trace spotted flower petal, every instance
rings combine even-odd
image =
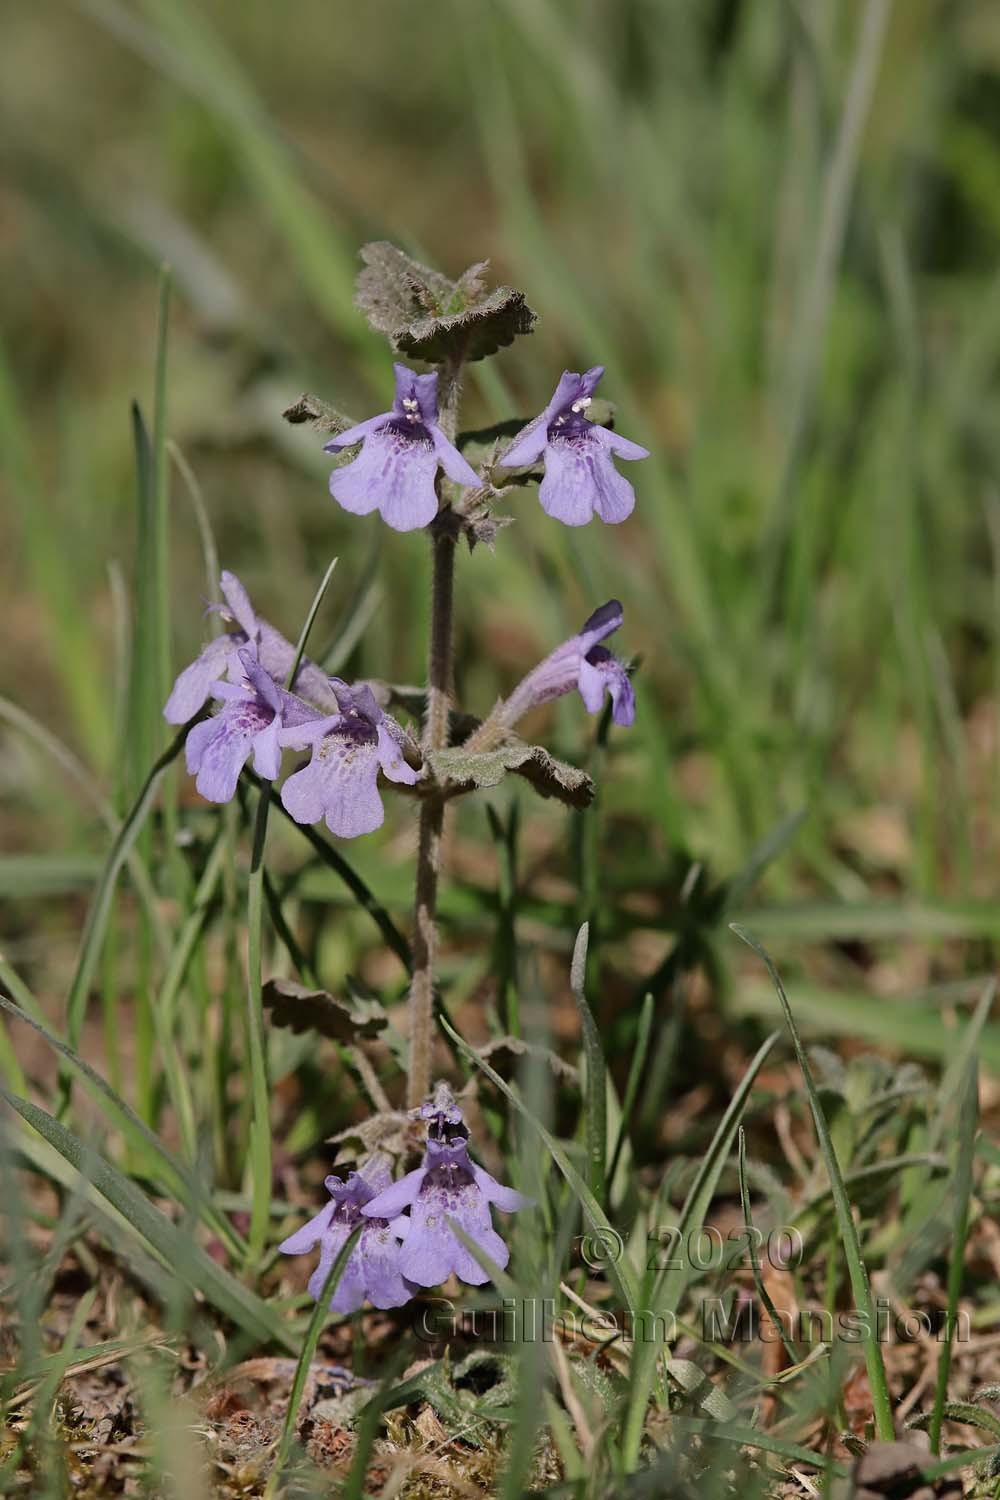
[[[407,531],[428,525],[437,513],[438,503],[434,482],[438,461],[432,440],[414,437],[389,422],[367,437],[361,453],[351,464],[332,470],[329,489],[340,505],[353,514],[366,514],[377,508],[392,529]]]
[[[601,435],[607,430],[590,423],[592,431],[572,436],[552,435],[545,448],[545,473],[539,491],[540,503],[547,514],[569,526],[585,525],[596,511],[603,521],[614,524],[625,520],[634,508],[635,498],[633,486],[614,467],[607,444]]]
[[[281,801],[289,813],[298,823],[309,824],[324,819],[331,832],[339,837],[350,838],[369,833],[380,827],[384,820],[384,810],[377,786],[379,764],[377,737],[344,725],[344,716],[337,716],[336,722],[314,740],[310,763],[287,778],[281,790]],[[286,744],[298,742],[283,737]]]
[[[479,477],[442,431],[438,423],[437,374],[418,375],[399,363],[394,366],[396,389],[393,408],[338,435],[325,445],[325,451],[335,452],[362,442],[362,451],[353,461],[332,471],[329,482],[332,495],[343,508],[354,514],[366,514],[378,508],[385,521],[396,530],[407,531],[428,525],[439,509],[435,481],[439,465],[458,484],[472,486],[480,484]]]
[[[390,780],[411,785],[418,775],[407,763],[402,752],[406,737],[399,725],[379,707],[367,683],[350,686],[336,678],[329,681],[340,711],[336,714],[283,729],[280,736],[282,745],[312,749],[311,762],[286,780],[281,793],[283,805],[297,822],[310,823],[324,819],[332,832],[341,837],[354,837],[376,830],[385,818],[377,783],[379,768]]]
[[[545,512],[573,527],[587,523],[595,513],[611,525],[625,520],[635,506],[633,486],[615,469],[612,454],[629,461],[649,456],[646,449],[589,420],[585,414],[604,371],[599,365],[582,374],[566,370],[545,410],[516,437],[499,462],[506,468],[522,467],[544,460],[545,472],[538,494]]]

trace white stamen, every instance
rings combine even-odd
[[[573,403],[571,408],[572,412],[578,414],[584,411],[590,406],[592,398],[588,397],[583,397]]]

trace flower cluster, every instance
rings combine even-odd
[[[332,833],[345,838],[371,832],[383,823],[384,812],[377,785],[379,772],[395,783],[413,785],[418,778],[419,750],[404,728],[381,708],[367,683],[347,684],[304,659],[295,676],[295,693],[282,686],[294,664],[295,648],[273,627],[256,615],[241,582],[231,573],[222,574],[221,587],[227,606],[223,614],[240,628],[211,641],[177,679],[163,712],[170,723],[184,723],[212,700],[221,704],[218,714],[191,727],[185,745],[187,765],[200,794],[211,802],[226,802],[234,796],[240,772],[252,754],[255,771],[269,781],[279,778],[284,748],[311,749],[311,761],[286,779],[281,790],[282,803],[297,822],[311,824],[324,818]]]
[[[592,613],[579,631],[543,658],[482,722],[451,712],[454,541],[492,542],[500,525],[490,507],[515,484],[537,481],[542,510],[568,526],[625,521],[635,506],[634,490],[615,463],[648,457],[647,451],[589,415],[604,367],[563,373],[549,402],[504,449],[497,431],[478,473],[455,432],[462,368],[507,346],[536,321],[522,294],[506,287],[487,293],[480,264],[452,283],[386,244],[367,245],[357,300],[377,330],[387,334],[395,352],[439,367],[424,374],[396,362],[392,407],[353,426],[313,397],[304,397],[284,414],[292,421],[323,419],[326,432],[342,427],[323,450],[339,456],[328,479],[332,497],[349,514],[378,513],[394,531],[428,530],[434,550],[426,719],[421,746],[386,709],[400,695],[382,684],[331,677],[258,613],[238,578],[228,571],[220,579],[222,631],[178,676],[163,711],[169,723],[186,726],[185,757],[199,794],[215,804],[232,800],[249,761],[262,781],[263,808],[275,782],[285,812],[300,825],[324,822],[333,835],[350,839],[376,830],[385,820],[379,780],[414,789],[420,804],[413,956],[409,998],[407,1098],[411,1104],[426,1098],[431,1086],[436,898],[445,810],[452,797],[517,770],[543,792],[584,807],[593,789],[588,777],[514,735],[515,725],[535,707],[575,692],[591,714],[609,707],[614,724],[629,727],[637,710],[628,668],[603,644],[623,623],[622,605],[612,599]],[[290,1256],[320,1249],[308,1289],[318,1302],[328,1284],[331,1310],[348,1315],[366,1304],[391,1309],[452,1276],[478,1287],[507,1265],[510,1251],[493,1224],[492,1209],[511,1214],[531,1201],[496,1180],[469,1155],[469,1131],[446,1083],[410,1115],[425,1122],[426,1136],[422,1164],[393,1182],[388,1157],[377,1151],[351,1173],[326,1177],[326,1205],[279,1246]],[[364,1139],[386,1143],[384,1115]],[[307,753],[285,775],[285,752]]]
[[[401,786],[414,786],[421,778],[421,754],[411,735],[381,706],[371,685],[327,676],[318,665],[304,657],[296,673],[292,691],[285,684],[294,664],[295,647],[255,611],[237,576],[224,571],[219,584],[226,604],[218,610],[233,629],[208,643],[176,680],[163,712],[169,723],[184,723],[199,714],[210,700],[220,706],[215,714],[194,724],[186,737],[186,762],[200,795],[218,804],[233,799],[241,770],[251,758],[257,775],[272,782],[281,776],[284,750],[309,750],[311,759],[288,775],[280,789],[281,802],[294,821],[309,825],[323,820],[335,836],[349,838],[373,832],[385,821],[378,776]],[[625,666],[600,643],[622,625],[622,606],[613,599],[592,614],[577,635],[562,644],[529,673],[487,722],[505,731],[532,708],[577,690],[589,712],[598,712],[609,694],[615,724],[631,726],[635,713],[634,693]]]
[[[320,1245],[320,1262],[308,1285],[317,1301],[338,1253],[357,1224],[364,1226],[343,1270],[330,1304],[334,1312],[353,1313],[366,1299],[379,1308],[400,1306],[419,1290],[439,1285],[452,1274],[468,1284],[482,1285],[491,1279],[488,1272],[455,1231],[456,1225],[490,1263],[501,1269],[509,1262],[509,1249],[492,1225],[491,1205],[512,1213],[532,1203],[516,1190],[502,1185],[468,1157],[469,1132],[446,1084],[439,1084],[434,1097],[417,1112],[428,1124],[423,1164],[394,1183],[380,1159],[342,1181],[337,1175],[325,1179],[332,1200],[308,1223],[280,1244],[281,1251],[297,1255]]]
[[[368,419],[337,435],[324,446],[326,452],[337,452],[361,443],[361,452],[351,462],[334,469],[330,477],[330,493],[346,511],[363,515],[377,509],[390,527],[403,532],[429,525],[439,509],[435,485],[438,467],[459,487],[480,488],[483,482],[439,426],[437,373],[419,375],[401,364],[395,364],[395,399],[391,410]],[[635,497],[632,485],[617,471],[612,457],[631,461],[648,457],[648,450],[589,419],[586,413],[605,368],[596,366],[582,374],[565,370],[546,408],[524,428],[499,459],[500,466],[509,469],[545,465],[538,496],[546,513],[570,526],[584,525],[595,514],[607,523],[621,523],[633,512]]]

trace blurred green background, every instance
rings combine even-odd
[[[730,874],[790,812],[808,810],[791,852],[766,875],[775,903],[811,902],[794,935],[994,937],[1000,517],[996,407],[1000,329],[1000,10],[987,0],[440,0],[436,4],[161,0],[45,0],[4,8],[0,431],[7,479],[0,534],[4,632],[2,691],[58,733],[107,786],[114,782],[121,590],[134,576],[135,491],[129,400],[151,406],[159,263],[173,265],[168,428],[200,485],[224,563],[242,575],[260,608],[293,637],[330,555],[342,561],[319,631],[332,638],[360,609],[347,672],[420,681],[426,604],[424,542],[342,514],[328,498],[321,437],[281,423],[281,409],[308,388],[360,418],[388,405],[391,357],[352,306],[358,244],[387,237],[452,274],[487,256],[497,278],[524,288],[539,326],[469,382],[466,427],[537,411],[563,368],[604,363],[620,429],[655,455],[630,469],[639,504],[626,525],[570,531],[543,517],[533,490],[518,494],[496,549],[459,560],[460,679],[465,707],[476,712],[612,593],[626,603],[620,650],[641,653],[638,728],[613,737],[601,808],[610,886],[648,895],[655,928],[695,858]],[[103,849],[106,835],[28,738],[5,730],[0,775],[5,854]],[[179,474],[172,475],[173,661],[182,666],[200,641],[206,585],[194,510]],[[581,759],[581,712],[564,703],[544,731],[556,749]],[[889,897],[910,903],[896,926],[877,907]],[[932,977],[926,962],[885,983]],[[853,925],[828,913],[845,902],[860,914]],[[27,894],[23,861],[6,894]]]

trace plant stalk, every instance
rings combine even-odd
[[[422,801],[419,825],[412,954],[413,964],[408,1006],[410,1054],[407,1094],[408,1108],[417,1108],[430,1093],[435,963],[437,943],[437,900],[446,799],[442,790],[434,789]],[[428,528],[432,552],[431,606],[427,698],[422,747],[425,760],[448,745],[453,681],[453,612],[455,539],[446,507]],[[456,364],[443,370],[439,388],[439,419],[443,432],[454,441],[457,424],[457,408],[460,391],[460,366]]]
[[[437,943],[437,898],[445,808],[444,795],[433,791],[422,801],[419,824],[414,922],[412,945],[413,969],[409,998],[410,1062],[407,1095],[408,1108],[415,1108],[430,1094],[435,959]],[[422,746],[425,758],[447,745],[452,682],[452,616],[454,561],[454,541],[442,528],[432,528],[432,595],[427,707]]]

